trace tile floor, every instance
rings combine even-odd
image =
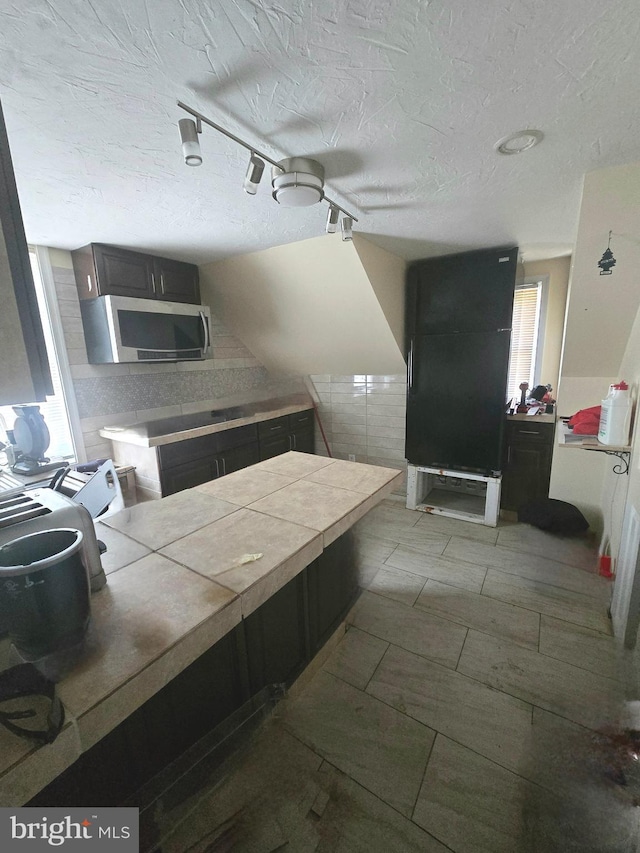
[[[556,538],[522,525],[504,524],[495,529],[409,511],[391,498],[369,513],[356,527],[363,592],[348,619],[348,630],[320,671],[305,685],[285,699],[235,760],[223,783],[194,797],[189,819],[175,826],[171,813],[164,816],[163,853],[219,851],[426,851],[430,853],[567,853],[638,853],[638,815],[633,799],[640,787],[615,785],[604,772],[616,766],[616,757],[596,729],[625,726],[625,700],[630,698],[627,658],[615,646],[607,616],[610,585],[594,573],[595,555],[584,540]],[[619,759],[630,782],[636,778],[625,753]]]

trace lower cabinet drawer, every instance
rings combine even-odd
[[[281,417],[265,421],[258,424],[258,435],[260,440],[275,437],[279,435],[287,434],[289,431],[289,420],[288,416]]]

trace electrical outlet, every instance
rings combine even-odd
[[[356,460],[355,454],[348,454],[348,460],[353,462],[357,461]]]

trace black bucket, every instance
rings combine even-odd
[[[82,534],[80,530],[60,528],[33,533],[9,542],[0,547],[0,621],[20,654],[27,660],[34,660],[78,644],[85,636],[90,614],[90,593],[88,575],[81,558]]]

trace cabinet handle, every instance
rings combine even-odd
[[[519,430],[518,432],[521,434],[536,435],[540,435],[540,431],[526,430]]]
[[[162,294],[164,295],[165,291],[164,279],[164,275],[161,271],[160,278],[160,289]]]
[[[152,272],[151,275],[152,289],[155,296],[157,293],[156,288],[156,284],[155,273]]]
[[[226,464],[225,459],[223,456],[220,460],[222,463],[222,476],[225,476],[226,474]]]
[[[289,437],[290,450],[295,450],[296,448],[296,435],[292,433]]]
[[[270,431],[275,431],[280,430],[283,428],[279,426],[275,426],[270,428]]]
[[[216,465],[216,478],[219,478],[220,476],[219,460],[216,457],[215,461]]]
[[[92,290],[93,285],[92,284],[92,280],[91,275],[87,275],[87,281],[88,291],[91,292]]]

